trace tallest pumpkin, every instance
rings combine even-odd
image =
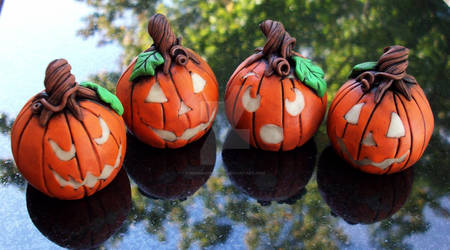
[[[264,48],[257,48],[256,53],[247,58],[235,71],[227,84],[225,96],[225,108],[228,119],[239,135],[254,147],[271,151],[284,151],[291,150],[304,144],[311,138],[318,128],[324,116],[327,104],[326,92],[326,84],[323,78],[324,72],[316,65],[293,50],[296,42],[295,38],[291,37],[280,22],[266,20],[259,25],[267,40]]]
[[[156,14],[149,19],[148,32],[154,42],[152,46],[137,56],[131,63],[119,79],[116,90],[117,95],[124,107],[124,119],[129,130],[140,140],[149,145],[159,148],[179,148],[202,137],[211,127],[217,111],[218,97],[218,86],[216,78],[210,67],[201,57],[191,50],[181,45],[181,38],[177,38],[171,29],[166,17],[160,14]]]

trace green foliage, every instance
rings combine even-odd
[[[318,66],[314,64],[311,60],[297,56],[292,57],[296,64],[295,70],[296,74],[300,81],[301,81],[306,85],[310,87],[315,90],[315,91],[319,97],[323,97],[326,91],[326,83],[324,79],[324,73],[322,69]]]
[[[133,81],[139,77],[142,76],[149,76],[147,75],[154,76],[155,74],[155,68],[159,65],[163,64],[164,60],[160,53],[155,50],[151,50],[153,51],[144,52],[139,54],[137,58],[137,60],[129,80]]]
[[[84,87],[92,89],[96,91],[99,98],[104,102],[110,105],[110,106],[114,111],[120,115],[122,115],[124,111],[124,109],[119,99],[113,94],[103,87],[97,84],[90,82],[83,82],[79,84]]]
[[[365,63],[361,63],[354,66],[349,76],[349,78],[354,78],[358,76],[360,74],[365,71],[371,70],[375,70],[377,63],[378,62],[363,62]]]
[[[118,43],[123,49],[120,66],[122,70],[140,53],[150,47],[152,41],[147,33],[147,19],[158,11],[166,15],[171,22],[176,34],[184,36],[183,45],[193,49],[206,59],[216,74],[222,95],[227,80],[237,66],[252,53],[254,48],[264,46],[265,38],[258,28],[258,24],[267,18],[282,21],[287,31],[298,40],[295,49],[323,67],[328,85],[328,97],[330,101],[339,87],[345,82],[353,65],[379,57],[385,46],[397,44],[410,48],[408,73],[416,77],[428,96],[436,119],[435,133],[422,159],[416,166],[416,177],[412,192],[405,206],[390,219],[365,227],[370,230],[370,242],[373,248],[409,248],[406,242],[413,234],[426,232],[429,228],[424,211],[427,206],[442,218],[448,218],[450,212],[441,202],[449,193],[448,185],[450,174],[443,166],[449,165],[450,105],[448,82],[450,69],[449,53],[450,49],[450,15],[448,6],[442,0],[397,1],[333,0],[245,0],[241,1],[221,0],[202,1],[198,0],[175,0],[171,1],[153,0],[80,0],[92,8],[92,12],[85,18],[85,27],[78,33],[86,38],[93,37],[99,38],[99,44]],[[307,186],[308,191],[304,197],[291,206],[273,203],[264,208],[250,198],[245,196],[229,181],[223,168],[218,168],[205,186],[193,196],[182,202],[151,200],[139,194],[133,186],[133,206],[128,219],[120,231],[124,235],[131,223],[145,222],[147,232],[163,242],[168,240],[164,226],[168,224],[176,225],[180,232],[180,247],[185,249],[195,246],[217,246],[222,243],[226,244],[234,232],[230,225],[238,225],[244,227],[246,231],[244,240],[250,249],[281,248],[334,249],[352,244],[352,237],[344,233],[338,218],[329,215],[329,209],[321,198],[314,178]],[[3,183],[24,187],[23,181],[10,160],[4,160],[1,165]],[[93,77],[91,81],[104,83],[107,90],[113,90],[121,72],[103,72]],[[329,142],[323,125],[315,137],[320,151]],[[228,125],[221,111],[215,122],[216,131],[224,131]],[[189,210],[200,211],[201,218],[193,223]],[[2,131],[10,131],[10,122],[6,118],[2,120]],[[222,140],[218,140],[219,152]],[[356,68],[366,69],[367,65]]]

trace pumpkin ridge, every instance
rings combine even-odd
[[[17,144],[17,154],[18,154],[17,156],[16,165],[19,166],[19,162],[20,156],[19,157],[21,142],[22,138],[25,131],[31,121],[33,117],[33,115],[31,112],[29,119],[28,117],[28,121],[25,124],[21,132],[20,133],[19,138]]]
[[[132,131],[134,131],[134,117],[133,106],[133,102],[134,92],[135,84],[131,84],[130,99],[130,111],[128,112],[132,113],[130,115],[130,123],[129,123],[131,128],[129,129]],[[156,79],[156,75],[158,74],[155,74],[155,79]],[[156,80],[155,81],[156,84]]]
[[[24,114],[25,114],[27,110],[31,109],[31,101],[29,101],[29,103],[28,107],[25,106],[19,113],[16,117],[15,120],[20,120]],[[32,118],[33,114],[33,113],[31,113],[30,115]]]
[[[180,94],[173,78],[173,76],[172,71],[173,67],[171,67],[168,73],[173,85],[178,97],[180,100],[180,106],[182,101],[183,102],[186,103]],[[186,114],[186,115],[188,122],[189,126],[188,124],[189,129],[192,125],[191,120],[188,114]],[[189,72],[189,71],[185,65],[183,65],[185,69]]]
[[[413,136],[410,118],[409,117],[405,104],[404,104],[402,99],[400,95],[399,97],[398,97],[402,105],[406,115],[408,122],[408,124],[410,132],[411,141],[410,145],[410,149],[409,153],[408,158],[405,164],[400,170],[401,171],[406,168],[407,165],[408,167],[408,164],[411,158],[413,147],[414,138]]]
[[[88,112],[95,116],[95,117],[99,118],[100,117],[96,115],[98,114],[96,114],[90,109],[86,107],[81,107],[84,109]],[[110,133],[110,134],[113,138],[116,144],[116,146],[118,146],[119,148],[120,145],[118,141],[112,132],[111,130]],[[116,119],[116,116],[112,116],[115,117]]]
[[[299,139],[296,145],[296,146],[300,144],[302,139],[303,133],[302,124],[303,126],[302,119],[302,115],[300,112],[299,117],[299,126],[300,134]],[[294,88],[295,90],[295,84],[294,79],[289,79],[291,82],[293,90]]]
[[[104,166],[104,164],[102,164],[102,161],[98,151],[97,147],[98,146],[93,143],[94,140],[91,135],[86,126],[83,122],[79,122],[81,123],[83,128],[88,136],[90,142],[92,147],[93,147],[98,163],[99,169],[98,167],[100,175],[102,173],[102,169]],[[99,186],[96,190],[97,192],[102,184],[103,184],[101,180],[96,180],[99,181]],[[87,192],[87,189],[85,186],[83,186]],[[120,146],[118,149],[119,152],[120,148]],[[86,177],[82,178],[85,179]],[[111,131],[110,134],[112,134]],[[96,115],[95,117],[97,117]],[[120,152],[119,153],[120,155]]]
[[[342,94],[340,97],[339,95],[339,99],[335,99],[338,98],[339,93],[336,94],[328,112],[328,114],[329,114],[333,113],[336,108],[340,102],[344,99],[347,94],[355,88],[359,87],[360,85],[356,80],[355,82],[351,84],[346,88],[342,90]],[[344,93],[343,92],[343,91],[348,91]]]
[[[252,132],[255,144],[257,148],[261,148],[260,147],[257,141],[255,126],[255,118],[256,112],[252,112]],[[263,73],[261,77],[261,78],[258,84],[257,92],[257,96],[259,94],[260,88],[265,75]]]
[[[355,159],[355,160],[359,160],[361,151],[362,143],[363,138],[368,126],[371,121],[373,115],[381,102],[377,102],[379,103],[375,103],[375,105],[371,112],[371,113],[368,118],[367,122],[364,127],[361,138],[360,139],[356,158]],[[383,95],[387,92],[384,92],[381,97],[381,99],[385,96]],[[364,92],[363,95],[364,97]]]
[[[98,118],[99,116],[89,108],[82,106],[83,110],[84,109]],[[113,131],[110,131],[110,135],[112,136],[115,141],[117,146],[119,147],[120,145],[117,138],[115,136],[112,132]],[[117,116],[113,115],[113,117],[117,120]],[[111,112],[108,108],[107,111],[107,112]],[[122,121],[117,121],[119,122],[120,122]]]
[[[237,91],[236,97],[234,101],[232,113],[230,114],[234,114],[235,113],[236,103],[237,105],[239,95],[242,90],[244,86],[246,81],[249,78],[244,78],[244,81],[242,82],[238,92]],[[251,72],[261,63],[261,62],[262,61],[258,61],[255,66],[254,66],[252,70],[248,71]],[[238,121],[233,121],[234,119],[234,115],[232,115],[232,121],[235,124],[233,125],[234,127],[236,123],[237,124]],[[236,74],[235,77],[243,70],[247,68],[248,67],[244,67],[241,71]],[[230,84],[232,81],[233,80],[230,80]]]
[[[343,138],[345,135],[346,130],[349,123],[346,119],[344,118],[346,117],[343,117],[344,119],[345,121],[346,120],[346,124],[344,128],[343,133],[341,137]],[[363,92],[363,93],[356,102],[355,105],[359,103],[365,95],[366,93]],[[353,89],[346,93],[343,98],[351,91],[354,89],[353,87]],[[364,138],[364,134],[363,132],[362,138]],[[345,113],[344,115],[345,116]]]
[[[48,187],[45,172],[45,148],[44,143],[45,145],[45,139],[47,131],[48,126],[46,126],[44,130],[44,133],[42,139],[42,159],[40,165],[42,176],[43,177],[42,179],[44,184],[43,187],[46,192],[51,196],[54,196],[50,191]]]
[[[193,63],[192,62],[192,66],[206,74],[207,76],[211,78],[217,87],[218,87],[218,83],[215,77],[216,76],[213,76],[207,71],[201,67],[200,68],[197,64]],[[187,70],[188,70],[187,66],[185,65],[181,65]]]
[[[424,128],[424,132],[423,135],[424,137],[421,151],[422,153],[421,152],[422,155],[425,150],[426,138],[426,121],[424,119],[425,116],[424,115],[421,107],[418,103],[414,96],[412,94],[412,98],[418,107],[419,108]]]
[[[396,152],[394,156],[394,158],[398,158],[398,153],[400,148],[401,142],[401,138],[398,138],[397,141],[398,141],[397,146]],[[395,93],[392,93],[393,95],[394,102],[396,110],[396,113],[399,114],[399,111],[397,102]],[[390,165],[387,169],[384,174],[390,173],[391,170],[393,166],[393,165],[394,164]]]
[[[285,124],[284,117],[285,105],[284,88],[283,82],[281,77],[280,79],[280,83],[282,98],[282,102],[281,100],[282,105],[281,114],[282,116],[281,123],[283,130],[283,136],[284,138]],[[282,151],[283,145],[284,140],[283,139],[280,143],[280,147],[278,151]]]
[[[68,117],[66,112],[63,113],[68,127],[71,140],[71,141],[74,145],[75,143],[73,139],[73,135],[70,124]],[[78,170],[79,171],[80,179],[82,180],[84,179],[83,176],[79,162],[78,157],[78,155],[74,155],[76,156],[74,157],[76,161]],[[83,187],[84,192],[84,196],[87,196],[87,191],[83,184],[82,188]],[[82,125],[83,126],[85,125],[80,121],[79,121]]]

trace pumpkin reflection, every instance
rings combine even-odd
[[[405,203],[411,191],[414,176],[412,167],[402,172],[389,175],[373,175],[364,173],[354,169],[347,163],[338,156],[331,146],[328,146],[321,155],[319,161],[317,178],[319,190],[322,196],[331,209],[333,215],[337,215],[341,217],[349,224],[371,224],[385,219],[390,217],[398,211]]]
[[[283,152],[272,152],[264,151],[250,147],[236,132],[230,130],[224,143],[222,155],[226,170],[228,175],[235,185],[245,193],[251,197],[256,199],[261,205],[269,205],[271,201],[276,201],[279,203],[293,204],[306,193],[306,186],[312,175],[317,151],[315,141],[311,140],[301,147],[291,151]]]
[[[131,135],[128,135],[128,141],[129,149],[126,156],[124,166],[130,177],[138,186],[140,192],[147,197],[154,199],[183,200],[192,195],[208,180],[214,168],[216,157],[216,142],[214,132],[211,130],[202,138],[184,147],[175,149],[160,149],[151,147],[141,142]]]
[[[39,231],[50,240],[63,247],[82,249],[99,247],[104,242],[120,228],[127,216],[131,207],[131,194],[130,183],[125,171],[121,170],[115,179],[104,189],[89,197],[78,200],[60,200],[48,197],[29,185],[26,192],[27,207],[30,218]]]

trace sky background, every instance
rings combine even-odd
[[[89,76],[102,71],[118,70],[118,59],[121,52],[120,47],[114,44],[98,47],[96,38],[84,39],[76,34],[78,30],[84,26],[82,19],[91,11],[85,4],[71,0],[5,0],[0,16],[0,113],[6,113],[11,118],[15,118],[25,103],[33,96],[44,89],[43,82],[47,65],[53,60],[59,58],[65,58],[72,66],[72,72],[78,82],[86,80]],[[8,158],[12,157],[8,135],[0,135],[0,158]]]
[[[84,26],[82,19],[91,11],[85,4],[69,0],[5,0],[0,17],[0,96],[0,112],[6,113],[12,117],[16,116],[27,100],[44,88],[43,81],[48,63],[57,58],[65,58],[72,66],[72,71],[78,82],[86,80],[88,76],[102,71],[118,69],[118,58],[121,52],[119,46],[111,45],[97,47],[97,40],[93,38],[85,40],[76,34],[78,29]]]

